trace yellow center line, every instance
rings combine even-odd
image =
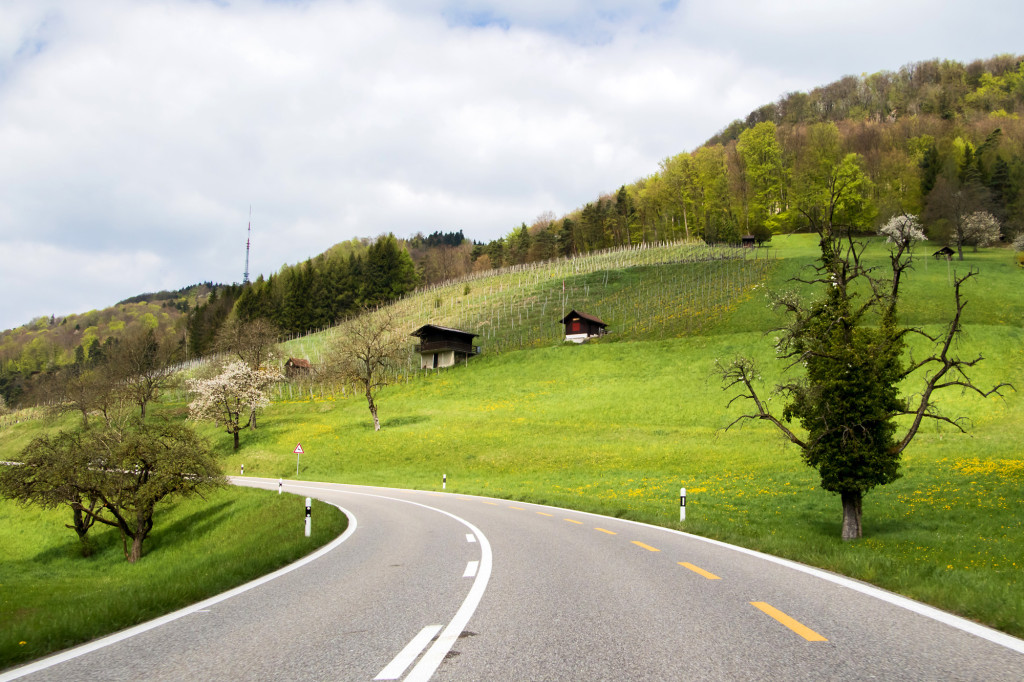
[[[525,510],[524,508],[515,506],[511,506],[508,508],[515,510]]]
[[[494,502],[483,500],[481,500],[482,503],[494,506],[499,506],[499,504]]]
[[[465,501],[475,501],[475,499],[474,498],[464,497],[459,497],[458,499]]]
[[[580,525],[583,525],[583,522],[576,520],[567,518],[562,520],[565,520],[563,521]]]
[[[660,550],[641,542],[637,541],[632,541],[632,543],[640,547],[648,550],[654,552],[659,552]]]
[[[720,577],[696,566],[687,562],[678,562],[679,565],[684,567],[710,580],[717,580],[721,579]]]
[[[755,607],[770,616],[808,641],[828,641],[827,639],[791,617],[768,604],[764,602],[749,602]]]
[[[599,527],[595,527],[595,530],[611,535],[617,535],[617,533],[616,532],[605,529]]]
[[[539,515],[547,516],[550,517],[554,515],[548,513],[537,511],[539,512],[535,512]]]

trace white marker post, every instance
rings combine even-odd
[[[681,522],[685,520],[686,506],[686,489],[681,487],[680,492],[680,520]]]
[[[244,476],[244,464],[241,464],[240,475]]]
[[[446,489],[446,474],[443,474],[442,484],[442,488],[443,490]]]
[[[279,478],[279,496],[282,492],[283,488],[283,479],[281,478]]]
[[[310,537],[311,531],[311,498],[307,497],[305,501],[306,506],[305,509],[305,537]]]

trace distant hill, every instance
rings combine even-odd
[[[970,197],[970,211],[989,211],[998,221],[1005,242],[1024,230],[1024,57],[1001,55],[965,64],[948,60],[931,60],[869,75],[848,76],[805,93],[788,93],[724,127],[699,148],[664,158],[656,172],[620,187],[563,216],[545,215],[487,243],[469,240],[460,231],[397,239],[392,235],[345,241],[306,261],[257,278],[251,285],[215,285],[208,283],[132,297],[106,310],[39,320],[0,334],[0,392],[10,403],[27,377],[69,363],[134,326],[151,326],[164,341],[178,343],[192,355],[207,353],[221,324],[233,313],[244,319],[267,316],[290,337],[328,326],[363,307],[395,300],[414,290],[499,268],[635,245],[686,240],[735,245],[746,234],[763,243],[775,235],[807,229],[798,205],[817,157],[851,155],[872,186],[863,229],[870,230],[901,211],[919,215],[931,239],[947,244],[954,236],[953,198]]]

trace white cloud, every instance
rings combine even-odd
[[[0,310],[0,328],[17,325],[36,315],[104,306],[133,294],[205,280],[241,280],[248,206],[253,204],[252,276],[319,253],[340,240],[392,231],[403,237],[421,231],[462,229],[473,239],[492,239],[548,210],[561,214],[656,169],[659,159],[696,146],[732,120],[792,89],[813,87],[847,73],[899,67],[915,49],[921,59],[942,52],[928,35],[960,32],[959,50],[980,44],[956,23],[918,5],[891,11],[900,21],[921,11],[919,30],[874,26],[878,13],[825,3],[726,3],[584,0],[556,3],[525,0],[391,2],[265,2],[10,0],[0,7],[0,242],[0,286],[20,286],[21,300]],[[90,260],[122,274],[112,281],[69,265],[58,274],[45,263]],[[997,52],[1015,21],[989,28],[989,42]],[[898,31],[902,41],[879,46],[873,37]],[[160,254],[143,268],[134,267],[141,254]],[[38,256],[45,248],[62,255],[55,261]]]

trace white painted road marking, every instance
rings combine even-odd
[[[442,625],[431,625],[422,629],[406,646],[374,679],[379,680],[391,680],[398,679],[420,654],[441,629]]]
[[[476,541],[476,537],[472,534],[467,534],[466,537],[467,542],[471,543],[475,543]]]
[[[477,573],[479,566],[479,561],[469,561],[462,577],[475,577]]]

